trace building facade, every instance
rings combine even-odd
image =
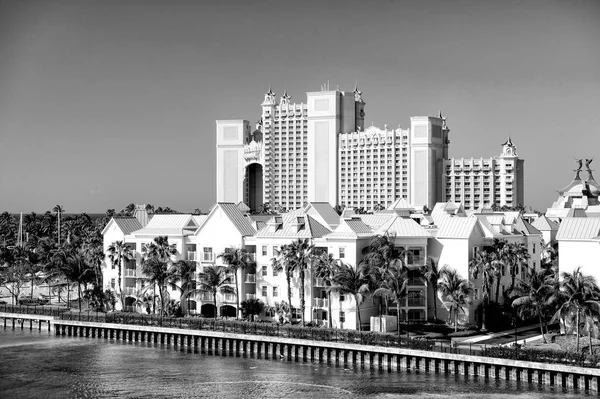
[[[443,161],[448,155],[448,130],[444,117],[411,117],[411,129],[383,130],[374,127],[364,130],[365,102],[357,87],[352,92],[324,89],[318,92],[307,92],[307,103],[292,103],[287,91],[278,100],[271,88],[265,95],[260,119],[253,130],[247,120],[216,120],[217,150],[217,202],[243,202],[256,211],[264,202],[290,210],[297,209],[310,202],[326,202],[332,205],[372,209],[377,205],[388,206],[399,198],[405,198],[418,207],[426,206],[430,208],[444,198],[442,181]]]
[[[502,152],[500,156],[488,158],[452,158],[444,161],[445,196],[447,201],[462,203],[466,210],[474,210],[482,208],[488,208],[494,205],[514,207],[520,205],[524,205],[524,160],[519,158],[515,147],[510,138],[502,146]]]

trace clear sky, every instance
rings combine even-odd
[[[189,212],[198,207],[206,212],[215,200],[215,119],[246,119],[254,123],[260,116],[260,104],[270,82],[280,95],[286,87],[294,102],[304,102],[306,91],[316,91],[329,79],[331,89],[352,90],[357,80],[366,102],[366,124],[409,127],[411,116],[444,114],[449,119],[451,157],[488,157],[499,154],[507,136],[511,136],[521,158],[525,159],[526,204],[544,211],[557,197],[556,191],[569,183],[573,175],[574,159],[594,157],[600,179],[600,1],[477,1],[176,1],[108,1],[0,0],[0,211],[44,211],[59,203],[68,212],[102,212],[109,208],[121,209],[129,203],[150,203]]]

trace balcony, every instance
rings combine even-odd
[[[127,277],[136,277],[137,273],[136,274],[136,269],[124,269],[124,276]]]
[[[236,299],[235,294],[224,294],[224,302],[236,302]]]
[[[214,297],[212,293],[210,292],[202,292],[200,296],[200,300],[205,302],[212,301],[210,302],[214,301]]]
[[[323,278],[315,278],[314,281],[314,286],[317,287],[324,287],[326,286],[325,281]]]
[[[410,278],[407,284],[410,286],[424,286],[425,284],[425,280],[422,278]]]
[[[187,260],[192,261],[197,261],[197,252],[195,251],[188,251],[187,254]]]
[[[123,293],[126,295],[135,295],[137,290],[136,287],[126,287],[123,289]]]
[[[325,298],[314,298],[313,301],[313,306],[321,308],[328,308],[329,304],[329,300]]]
[[[425,298],[408,298],[407,302],[407,306],[411,307],[412,306],[426,306],[426,303]]]
[[[202,262],[214,262],[215,258],[215,254],[211,252],[203,252],[202,255]]]
[[[245,281],[245,283],[255,283],[256,281],[256,275],[254,274],[246,274]]]
[[[256,299],[256,294],[246,294],[246,300]]]

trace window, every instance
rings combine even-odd
[[[297,308],[292,308],[292,313],[291,311],[292,319],[300,319],[301,317],[301,309]]]
[[[278,275],[278,270],[274,265],[273,270],[273,277],[277,277]]]
[[[477,300],[478,300],[479,292],[478,288],[475,288],[474,291],[474,299]]]
[[[111,262],[111,269],[113,269],[113,271],[116,267],[116,262]]]
[[[262,254],[263,256],[267,256],[267,247],[268,246],[264,245],[262,247]]]
[[[532,251],[534,255],[536,252],[536,245],[537,244],[533,243],[533,246]]]
[[[345,295],[341,294],[340,295],[340,302],[346,301],[345,300]]]
[[[267,295],[267,286],[265,285],[264,284],[261,288],[261,293],[263,297],[266,297]]]
[[[340,323],[344,323],[345,321],[345,313],[344,311],[340,311],[339,314],[339,319]]]
[[[340,247],[339,250],[339,257],[340,259],[344,259],[345,257],[345,247]]]
[[[262,276],[267,276],[267,267],[268,266],[264,265],[262,267]]]
[[[278,287],[276,286],[271,288],[273,288],[273,295],[271,296],[275,297],[278,297]]]
[[[114,289],[115,289],[116,285],[116,281],[115,278],[112,278],[111,281],[111,288]]]

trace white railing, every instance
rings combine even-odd
[[[201,292],[200,299],[202,301],[214,301],[214,298],[212,293],[208,292],[203,292],[202,294]]]
[[[135,287],[126,287],[123,289],[123,293],[126,295],[135,295],[135,294],[137,290]]]
[[[325,282],[323,278],[315,278],[314,281],[314,286],[318,287],[322,287],[326,286]]]
[[[205,262],[214,262],[215,258],[215,257],[214,253],[210,252],[203,252],[202,255],[202,261]]]
[[[256,299],[256,294],[246,294],[246,300],[255,299]]]
[[[225,294],[224,297],[224,302],[235,302],[236,300],[235,295],[233,294]]]
[[[136,277],[136,269],[125,269],[124,272],[124,276],[127,277]]]
[[[197,252],[193,251],[188,251],[187,259],[190,261],[197,261]]]
[[[256,275],[254,274],[246,274],[245,283],[255,283],[256,281]]]
[[[325,298],[314,298],[313,300],[313,304],[315,307],[326,308],[329,306],[329,300]]]

